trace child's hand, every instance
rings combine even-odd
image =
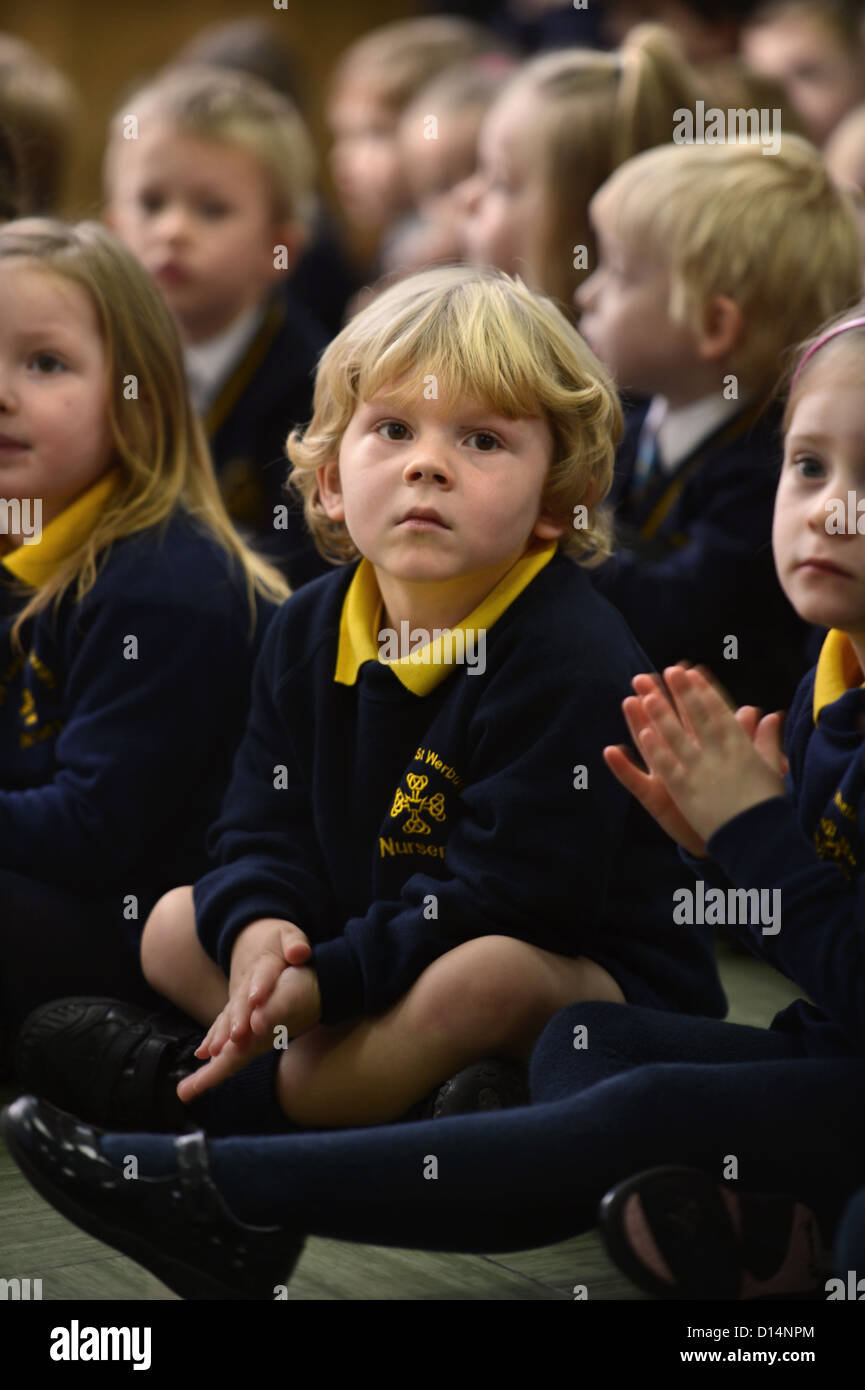
[[[638,746],[652,776],[663,786],[687,828],[704,842],[733,817],[765,800],[785,794],[781,771],[786,764],[780,745],[780,721],[777,715],[768,716],[749,731],[755,712],[741,722],[702,672],[678,666],[667,668],[663,677],[675,703],[675,712],[657,688],[641,697],[641,714],[647,722],[637,731]]]
[[[275,1045],[274,1031],[277,1026],[284,1025],[289,1038],[305,1032],[319,1022],[321,1014],[321,998],[316,974],[311,966],[285,966],[269,992],[267,999],[252,1010],[251,1031],[244,1033],[238,1041],[230,1033],[231,1001],[216,1020],[196,1055],[211,1057],[207,1064],[181,1081],[177,1089],[178,1099],[187,1103],[241,1069],[256,1057],[265,1054]],[[208,1043],[212,1035],[217,1041]]]
[[[196,1054],[202,1056],[215,1055],[231,1039],[240,1047],[249,1041],[252,1015],[256,1008],[267,1000],[286,965],[303,966],[310,960],[311,948],[307,936],[292,923],[281,919],[260,919],[247,925],[238,935],[232,951],[229,981],[229,1001],[205,1037]]]
[[[671,795],[664,781],[654,771],[644,772],[631,760],[623,747],[612,745],[604,749],[605,761],[615,776],[674,840],[695,857],[705,857],[705,841],[685,817]],[[760,718],[759,710],[751,706],[742,706],[733,716],[768,765],[776,771],[787,772],[787,761],[780,747],[781,714],[774,714]],[[635,747],[642,748],[641,734],[652,725],[644,707],[645,697],[655,695],[670,707],[659,678],[645,673],[634,678],[632,682],[636,695],[623,701],[623,710]],[[694,732],[686,711],[679,710],[686,730]]]

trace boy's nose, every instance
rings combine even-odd
[[[403,476],[406,482],[432,482],[440,486],[449,487],[453,481],[453,470],[444,449],[436,449],[427,445],[419,448],[405,464]]]

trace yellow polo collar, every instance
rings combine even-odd
[[[464,652],[467,633],[487,632],[557,552],[556,542],[549,542],[521,557],[479,605],[446,638],[438,637],[407,657],[382,663],[389,665],[405,688],[419,696],[426,696],[450,674],[455,650]],[[382,602],[374,568],[368,560],[363,558],[348,588],[342,609],[334,682],[352,686],[356,681],[360,667],[367,661],[382,661],[377,640],[381,620]]]
[[[12,550],[0,560],[5,569],[29,587],[37,589],[49,580],[57,568],[93,528],[118,480],[118,469],[112,469],[90,488],[79,496],[45,527],[40,540],[34,544],[23,544]]]
[[[848,690],[865,683],[861,681],[862,674],[858,659],[847,634],[841,630],[831,629],[827,634],[821,649],[816,670],[813,703],[813,717],[815,724],[822,709],[841,697]]]

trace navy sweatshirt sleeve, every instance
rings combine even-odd
[[[341,936],[316,947],[313,955],[323,999],[322,1021],[331,1024],[358,1014],[378,1014],[398,1000],[432,961],[466,940],[488,934],[505,934],[569,956],[587,952],[596,939],[612,867],[621,842],[628,800],[604,765],[600,748],[623,737],[617,697],[622,684],[607,672],[582,670],[561,650],[545,653],[540,640],[533,653],[531,696],[525,682],[525,651],[504,662],[491,678],[468,734],[474,752],[462,798],[464,813],[447,842],[444,879],[416,872],[404,885],[399,901],[377,901],[364,916],[349,919]],[[574,767],[587,768],[587,787],[574,789]]]
[[[211,831],[211,848],[220,865],[194,885],[197,929],[203,945],[228,975],[234,942],[244,926],[263,917],[292,921],[314,941],[334,928],[334,900],[315,830],[312,803],[299,758],[293,756],[295,737],[310,738],[312,730],[297,728],[282,676],[292,626],[285,622],[288,606],[268,630],[254,673],[250,715],[226,796],[223,814]]]
[[[62,726],[56,738],[53,772],[42,785],[0,791],[0,865],[37,878],[63,883],[115,881],[140,859],[166,818],[167,810],[182,815],[185,801],[194,804],[199,782],[209,782],[215,766],[225,764],[225,744],[249,695],[249,612],[239,584],[230,580],[224,562],[216,561],[211,543],[166,547],[160,558],[149,533],[117,545],[93,589],[78,606],[69,603],[61,626],[58,658],[62,663]]]
[[[807,992],[820,1009],[840,1026],[847,1039],[860,1054],[865,1046],[865,875],[848,884],[835,866],[822,860],[800,827],[791,801],[774,797],[733,818],[713,836],[706,848],[736,886],[781,889],[781,928],[767,950],[759,926],[738,928],[752,934],[761,952]]]

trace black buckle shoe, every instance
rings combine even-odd
[[[206,1139],[201,1131],[174,1139],[178,1170],[167,1176],[127,1178],[98,1151],[101,1132],[33,1096],[23,1096],[2,1111],[2,1132],[13,1158],[39,1194],[83,1230],[141,1264],[185,1300],[272,1300],[275,1289],[288,1281],[302,1250],[306,1238],[279,1228],[246,1225],[232,1214],[211,1178]]]
[[[203,1064],[193,1055],[207,1030],[181,1015],[149,1011],[122,1001],[100,998],[74,997],[45,1004],[29,1015],[20,1032],[14,1054],[14,1068],[17,1079],[27,1092],[48,1100],[68,1112],[109,1130],[176,1133],[195,1128],[187,1108],[176,1096],[177,1082]]]

